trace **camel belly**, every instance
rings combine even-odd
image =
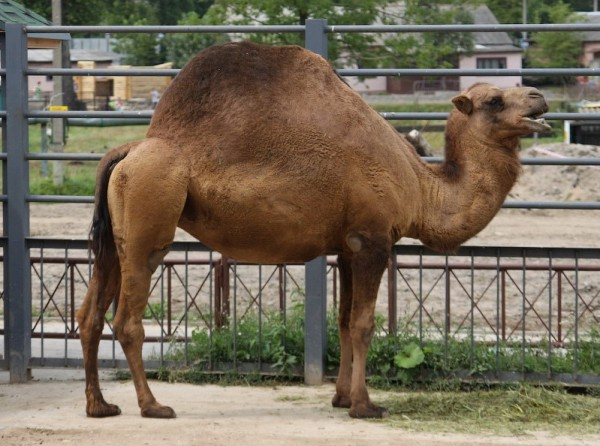
[[[275,189],[256,188],[249,185],[222,185],[222,188],[214,187],[189,195],[180,220],[179,226],[211,248],[240,261],[271,263],[302,262],[338,249],[334,236],[341,213],[340,204],[331,202],[315,204],[308,198],[318,196],[309,190],[300,195]]]

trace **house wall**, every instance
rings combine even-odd
[[[382,76],[371,77],[363,79],[362,80],[354,76],[344,77],[344,80],[356,91],[360,93],[377,93],[386,92],[387,88],[386,77]]]
[[[584,67],[589,67],[594,60],[594,53],[600,53],[600,42],[584,42],[583,47],[581,62]]]
[[[507,69],[522,69],[522,64],[521,53],[517,52],[498,52],[496,53],[478,53],[471,56],[461,56],[459,59],[459,68],[464,69],[477,69],[477,58],[500,58],[505,57],[507,61]],[[487,76],[483,77],[475,76],[462,76],[460,79],[460,87],[461,91],[478,82],[488,82],[496,85],[501,88],[519,85],[522,85],[522,76]]]

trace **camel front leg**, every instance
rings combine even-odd
[[[340,302],[338,324],[339,328],[340,348],[340,363],[338,377],[336,383],[336,392],[331,403],[334,407],[347,408],[351,408],[351,401],[350,397],[352,373],[352,340],[350,334],[350,321],[352,306],[352,280],[351,259],[348,254],[343,254],[338,257],[338,266],[340,278]]]
[[[86,380],[86,414],[91,417],[103,417],[119,415],[121,412],[118,406],[106,402],[100,389],[98,371],[98,354],[99,344],[104,325],[104,317],[114,298],[119,293],[120,275],[118,261],[115,261],[108,269],[110,271],[100,271],[101,267],[95,266],[85,299],[77,314],[84,361]]]
[[[350,324],[350,333],[353,351],[353,362],[350,397],[351,401],[350,416],[356,418],[381,418],[387,415],[387,410],[374,404],[370,400],[366,384],[366,373],[367,353],[374,331],[374,313],[378,290],[380,285],[381,278],[386,267],[389,254],[389,250],[386,244],[382,243],[378,245],[371,243],[365,245],[362,249],[353,255],[352,264],[353,288],[352,310]]]

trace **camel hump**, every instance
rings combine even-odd
[[[231,122],[233,116],[241,114],[245,119],[259,111],[284,109],[304,95],[312,96],[315,89],[324,92],[341,89],[346,86],[328,62],[320,56],[299,46],[268,46],[245,42],[238,42],[214,46],[200,52],[185,65],[164,93],[155,111],[147,136],[172,138],[190,131],[200,123],[214,127],[216,122]]]

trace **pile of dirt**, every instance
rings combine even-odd
[[[526,165],[518,182],[509,195],[510,200],[523,201],[600,201],[600,166],[579,166],[573,165],[551,166],[536,166]],[[537,145],[521,152],[520,157],[525,158],[600,158],[600,146],[556,143],[554,144]]]

